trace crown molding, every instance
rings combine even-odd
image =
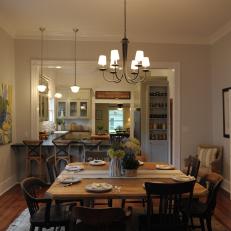
[[[224,26],[219,29],[214,33],[210,36],[209,43],[211,45],[212,45],[216,42],[221,39],[230,32],[231,32],[231,19],[229,22],[224,25]]]
[[[196,37],[184,37],[186,38],[175,36],[167,36],[169,37],[163,36],[159,36],[154,38],[149,36],[145,37],[140,36],[140,37],[134,35],[132,36],[127,36],[130,38],[128,38],[130,42],[141,43],[162,44],[181,44],[190,45],[188,44],[197,45],[208,45],[210,41],[206,38]],[[99,42],[120,42],[122,38],[121,33],[120,35],[116,34],[112,35],[113,34],[96,35],[98,34],[85,35],[81,35],[81,34],[77,37],[78,41]],[[48,36],[48,34],[44,36],[46,41],[47,40],[60,40],[73,41],[73,34],[65,33],[50,33],[50,31]],[[40,40],[40,36],[39,35],[35,33],[30,33],[32,34],[16,34],[13,39],[21,39],[36,40]]]

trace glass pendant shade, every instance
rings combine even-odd
[[[72,92],[75,93],[79,92],[80,87],[76,85],[74,85],[70,87]]]
[[[39,84],[37,87],[38,91],[41,92],[45,92],[47,87],[48,86],[42,85],[44,84]]]
[[[59,99],[62,98],[62,94],[57,92],[58,93],[55,93],[54,97]]]

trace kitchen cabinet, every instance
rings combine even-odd
[[[68,100],[58,100],[57,103],[57,116],[58,118],[71,119],[77,119],[79,118],[84,119],[89,119],[90,114],[89,109],[89,100],[70,100],[66,99]]]

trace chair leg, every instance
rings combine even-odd
[[[121,208],[125,208],[125,199],[122,199],[121,204]]]
[[[69,231],[69,225],[65,225],[65,231]]]
[[[108,207],[112,207],[112,199],[108,199]]]
[[[30,231],[34,231],[35,230],[35,226],[34,225],[30,225]]]
[[[210,216],[206,218],[207,229],[208,231],[212,231],[211,218],[211,216]]]
[[[204,231],[205,231],[204,220],[201,216],[200,220],[201,230]]]

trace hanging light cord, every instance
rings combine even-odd
[[[76,74],[77,60],[77,51],[76,53],[77,49],[77,43],[76,45],[77,41],[76,36],[79,29],[76,28],[72,30],[75,32],[75,81],[74,85],[76,86]]]
[[[41,27],[39,28],[41,32],[41,59],[40,72],[40,76],[42,79],[43,75],[43,33],[45,30],[45,28]]]
[[[125,27],[127,27],[126,23],[127,24],[126,9],[126,0],[124,0],[124,38],[126,38],[126,34],[127,28]]]

